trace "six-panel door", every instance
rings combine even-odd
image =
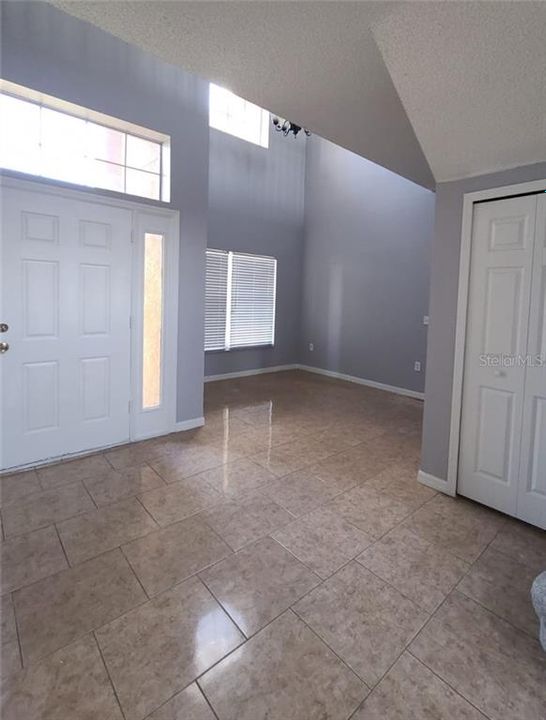
[[[538,526],[546,528],[546,195],[531,195],[478,204],[474,207],[471,270],[466,339],[458,487],[459,493]]]
[[[131,237],[132,218],[130,210],[44,193],[4,187],[2,201],[2,268],[3,320],[9,324],[9,331],[1,337],[10,343],[9,351],[2,356],[2,410],[3,432],[2,467],[6,468],[127,440],[129,436],[130,362]]]
[[[536,198],[531,196],[474,205],[471,270],[466,344],[458,492],[509,514],[516,515],[525,381],[525,363],[515,361],[527,354],[528,332],[536,211]]]

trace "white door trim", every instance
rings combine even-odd
[[[498,199],[511,195],[518,195],[546,190],[546,178],[540,180],[463,194],[463,205],[457,310],[453,377],[452,382],[452,392],[448,468],[447,480],[443,491],[452,495],[456,495],[459,464],[459,453],[461,422],[463,381],[464,377],[464,363],[466,344],[469,285],[471,264],[473,206],[477,201]]]
[[[171,433],[178,429],[176,419],[177,355],[178,337],[179,271],[180,225],[180,215],[179,210],[144,201],[140,202],[101,194],[94,190],[74,188],[50,183],[46,181],[23,179],[0,171],[0,208],[4,189],[9,188],[50,195],[63,198],[89,202],[95,205],[126,209],[132,212],[133,242],[139,213],[149,216],[155,215],[167,220],[173,241],[165,278],[165,305],[170,308],[166,319],[168,339],[165,351],[164,381],[166,393],[169,398],[169,425],[156,435]],[[135,416],[139,411],[134,394],[135,380],[133,367],[141,365],[134,362],[135,354],[134,332],[131,342],[131,389],[130,442],[141,439],[134,436]],[[141,297],[135,290],[138,279],[133,259],[131,301],[131,319],[134,326],[138,307],[134,299]],[[103,448],[95,448],[71,455],[76,456],[90,454]],[[53,462],[51,457],[43,462]],[[40,464],[35,462],[31,466]]]
[[[132,210],[143,210],[162,213],[179,213],[165,203],[160,204],[156,201],[150,201],[143,197],[142,201],[120,197],[113,197],[93,189],[85,188],[78,188],[58,184],[54,181],[49,181],[45,179],[30,180],[17,177],[8,173],[9,171],[0,170],[0,189],[7,187],[45,194],[57,195],[66,199],[72,198],[89,202],[99,205],[104,205]]]

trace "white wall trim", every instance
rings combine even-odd
[[[417,478],[420,483],[440,492],[453,496],[456,494],[455,490],[449,487],[447,481],[423,471],[419,469]]]
[[[42,177],[33,176],[0,169],[0,187],[11,187],[33,192],[46,193],[63,197],[89,201],[95,204],[100,204],[134,210],[145,210],[151,213],[155,212],[162,214],[166,211],[176,210],[170,203],[131,196],[106,190],[93,188]]]
[[[297,369],[334,378],[401,395],[421,400],[424,400],[424,393],[404,388],[397,387],[366,379],[320,368],[295,363],[284,365],[260,368],[216,375],[205,376],[204,381],[209,382],[232,379],[256,375]]]
[[[302,370],[322,375],[336,379],[338,379],[397,394],[421,400],[424,400],[424,393],[405,388],[390,385],[342,373],[305,365],[297,366]]]
[[[209,382],[232,379],[256,375],[299,369],[301,366],[297,364],[286,364],[288,365],[283,365],[259,368],[221,374],[205,376],[204,381]]]
[[[177,421],[174,426],[173,431],[176,432],[194,429],[205,425],[205,418],[202,416],[187,420]]]
[[[447,481],[439,481],[444,484],[444,492],[452,495],[456,494],[458,474],[462,403],[462,394],[464,374],[464,361],[466,341],[469,284],[471,264],[472,234],[473,206],[475,202],[482,200],[491,200],[508,196],[528,193],[539,192],[546,189],[546,179],[463,194],[463,206],[457,311],[453,375]]]

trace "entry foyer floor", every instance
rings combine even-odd
[[[546,717],[546,659],[536,639],[537,623],[528,597],[531,580],[546,564],[546,534],[470,502],[439,495],[417,483],[422,405],[417,401],[300,372],[286,372],[206,385],[206,427],[2,478],[2,720],[320,720],[538,720]]]

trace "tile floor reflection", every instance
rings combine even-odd
[[[528,588],[535,574],[546,567],[546,534],[468,501],[444,497],[418,484],[422,404],[415,400],[297,371],[206,384],[204,427],[0,478],[2,533],[1,551],[2,719],[9,720],[355,720],[538,720],[546,717],[546,657],[539,648]]]

